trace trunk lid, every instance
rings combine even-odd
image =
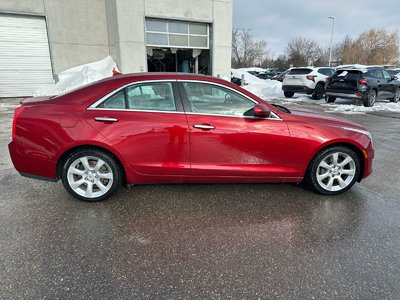
[[[284,80],[284,84],[287,85],[305,85],[308,80],[306,77],[306,76],[312,72],[312,69],[308,68],[297,68],[289,71],[289,73],[285,76]]]
[[[331,78],[326,88],[327,93],[328,92],[353,93],[358,90],[358,80],[363,78],[363,72],[360,70],[338,70]]]

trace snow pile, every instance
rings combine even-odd
[[[264,80],[252,75],[245,70],[250,69],[258,69],[256,68],[248,68],[246,69],[232,69],[232,73],[233,77],[241,79],[242,75],[244,75],[245,86],[241,86],[245,89],[263,99],[274,97],[283,97],[282,87],[282,83],[278,81],[268,79]]]
[[[262,68],[256,67],[251,67],[249,68],[241,68],[238,70],[249,72],[250,70],[250,72],[254,71],[252,72],[262,73],[267,71],[267,70]]]
[[[391,112],[399,112],[400,114],[400,102],[396,103],[391,103],[393,102],[388,103],[384,102],[377,102],[371,107],[367,107],[354,105],[344,104],[324,104],[320,105],[332,112],[335,112],[347,114],[361,114],[365,113],[378,111]]]
[[[241,69],[231,69],[232,76],[236,78],[241,79],[243,74],[244,78],[245,84],[260,83],[264,82],[264,80],[257,77],[249,73],[245,70]]]
[[[271,80],[267,79],[268,80],[262,80],[262,82],[260,83],[252,83],[242,87],[245,89],[265,100],[269,98],[274,98],[283,97],[282,84],[281,82],[275,80]]]
[[[109,77],[113,75],[113,71],[119,72],[115,62],[110,55],[102,60],[72,68],[59,73],[59,80],[57,83],[49,85],[38,90],[33,93],[33,96],[46,96],[59,95],[64,94],[70,91],[90,83]]]
[[[367,65],[355,64],[349,64],[345,65],[340,65],[335,68],[337,69],[367,69],[368,66]]]

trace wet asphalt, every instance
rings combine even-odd
[[[248,299],[400,299],[400,115],[383,113],[345,116],[370,128],[374,138],[376,155],[373,174],[344,194],[332,197],[318,195],[294,184],[201,184],[138,186],[129,189],[120,189],[114,197],[102,203],[85,203],[74,199],[64,190],[61,183],[49,183],[21,177],[12,167],[7,148],[10,137],[12,108],[0,108],[0,299]]]

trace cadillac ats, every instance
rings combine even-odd
[[[120,185],[130,185],[155,183],[270,182],[304,182],[318,193],[332,195],[344,192],[371,173],[374,154],[371,134],[364,127],[343,118],[309,110],[289,109],[279,105],[272,105],[234,84],[214,77],[187,74],[151,73],[120,75],[97,82],[61,96],[28,98],[15,111],[9,150],[14,166],[21,175],[41,179],[56,181],[60,179],[68,192],[78,199],[86,201],[99,201],[110,197]]]

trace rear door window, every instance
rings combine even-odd
[[[126,92],[128,107],[129,109],[140,110],[172,111],[176,110],[173,91],[171,83],[165,82],[159,82],[155,83],[142,84],[131,86],[126,88]]]
[[[114,94],[97,106],[97,108],[101,108],[120,109],[125,109],[125,99],[124,90],[120,90],[120,91]]]
[[[135,84],[122,89],[110,96],[97,106],[97,108],[122,109],[160,111],[177,111],[176,107],[172,83],[168,82],[150,82],[152,83]]]

